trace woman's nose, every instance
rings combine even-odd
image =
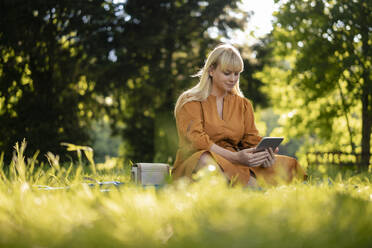
[[[230,76],[230,81],[234,81],[233,82],[237,80],[237,75],[233,74]]]

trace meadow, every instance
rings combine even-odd
[[[122,161],[112,159],[100,164],[93,163],[91,150],[79,150],[78,160],[62,166],[57,155],[47,154],[48,163],[38,162],[38,155],[28,158],[24,156],[25,143],[16,146],[13,161],[9,164],[4,164],[2,155],[0,159],[0,247],[182,247],[372,247],[372,200],[371,173],[356,173],[351,170],[341,170],[331,165],[320,170],[316,167],[307,169],[310,178],[305,182],[296,182],[292,184],[256,189],[229,186],[221,177],[211,172],[205,171],[197,175],[196,182],[179,181],[160,188],[138,186],[131,183],[129,176],[130,165]],[[99,184],[99,182],[111,182],[111,184]]]

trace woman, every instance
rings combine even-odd
[[[209,55],[203,68],[198,74],[200,80],[197,85],[181,94],[177,101],[175,108],[175,114],[179,138],[179,146],[173,171],[173,177],[177,179],[183,176],[191,177],[193,173],[210,164],[215,165],[230,181],[244,185],[257,185],[256,178],[261,178],[271,184],[276,184],[280,180],[291,181],[294,177],[304,178],[305,174],[294,158],[274,154],[271,149],[255,152],[255,147],[261,139],[255,124],[252,105],[243,95],[239,87],[239,76],[243,69],[243,61],[237,49],[230,45],[223,44],[216,47]]]

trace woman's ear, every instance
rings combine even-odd
[[[213,66],[211,66],[208,71],[210,77],[213,77],[214,70],[215,70]]]

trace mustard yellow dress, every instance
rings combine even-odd
[[[173,178],[177,179],[184,176],[191,177],[200,158],[204,152],[209,152],[216,161],[228,178],[236,183],[247,184],[252,174],[270,184],[276,184],[279,179],[289,182],[296,178],[302,179],[306,176],[296,159],[286,156],[276,155],[276,161],[273,166],[268,168],[258,167],[250,167],[239,164],[235,164],[210,150],[213,143],[231,151],[236,151],[247,148],[255,147],[262,138],[259,133],[255,125],[253,109],[249,100],[234,94],[227,94],[223,100],[223,107],[222,120],[218,114],[217,109],[216,96],[210,95],[205,101],[192,101],[185,104],[177,113],[176,121],[179,139],[179,145],[175,161],[172,172]]]

